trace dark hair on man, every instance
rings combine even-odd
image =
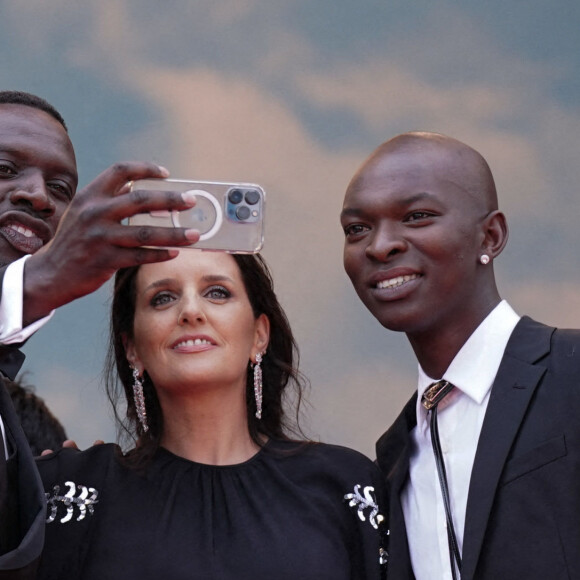
[[[68,129],[64,120],[60,113],[52,105],[42,98],[27,92],[17,91],[0,91],[0,104],[11,104],[27,106],[41,110],[50,115],[62,125],[68,133]]]
[[[61,448],[63,443],[67,438],[65,430],[61,424],[48,408],[43,399],[37,396],[31,386],[22,384],[21,380],[11,381],[5,379],[4,383],[10,396],[25,435],[34,456],[40,455],[43,450],[48,449],[55,451]]]
[[[270,335],[267,351],[262,361],[263,383],[263,412],[260,421],[255,417],[256,407],[252,374],[249,362],[246,384],[246,400],[249,434],[255,443],[261,447],[265,438],[288,439],[290,435],[305,438],[299,426],[299,411],[306,379],[298,372],[299,352],[288,321],[274,291],[272,278],[264,259],[258,255],[234,254],[255,318],[265,313],[270,322]],[[133,377],[123,343],[123,337],[133,338],[133,331],[136,301],[136,279],[139,266],[119,270],[116,275],[111,315],[110,338],[105,373],[107,392],[120,427],[120,434],[136,442],[136,447],[128,456],[128,462],[136,468],[145,465],[159,447],[163,429],[163,416],[154,386],[146,371],[143,376],[143,386],[149,430],[145,433],[138,419],[133,393]],[[117,404],[123,397],[126,408],[125,418],[120,417]],[[285,405],[295,408],[291,419],[285,411]]]

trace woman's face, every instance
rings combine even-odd
[[[238,265],[232,257],[226,253],[182,250],[177,258],[163,263],[143,265],[138,272],[136,282],[136,305],[132,339],[125,339],[128,361],[142,373],[146,370],[159,392],[186,393],[196,389],[238,387],[245,390],[248,362],[255,359],[256,354],[265,350],[269,336],[269,321],[264,314],[255,319]]]

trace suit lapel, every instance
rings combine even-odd
[[[476,454],[471,476],[467,506],[463,548],[462,580],[471,580],[475,572],[483,541],[499,480],[511,448],[534,392],[546,370],[544,365],[533,365],[549,352],[551,336],[554,330],[524,317],[517,325],[509,341],[491,391],[489,402],[478,443]]]
[[[378,462],[387,480],[389,495],[389,555],[388,576],[399,579],[413,578],[403,512],[400,499],[400,493],[408,477],[409,460],[411,443],[410,433],[416,424],[416,409],[417,393],[415,393],[391,427],[377,442],[377,454]]]
[[[20,351],[16,345],[0,345],[0,371],[11,380],[14,381],[25,359],[25,355]]]

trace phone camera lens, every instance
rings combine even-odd
[[[250,216],[250,209],[246,206],[240,206],[240,207],[236,209],[236,215],[238,219],[242,221],[247,220]]]
[[[255,190],[248,190],[246,193],[245,197],[245,201],[250,205],[254,205],[259,201],[260,197],[259,192]]]
[[[233,189],[228,193],[228,197],[229,201],[233,204],[237,204],[241,202],[243,198],[243,192],[238,189]]]

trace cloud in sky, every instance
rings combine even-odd
[[[349,177],[377,144],[398,132],[419,128],[441,131],[466,141],[486,155],[497,179],[503,206],[512,225],[512,240],[498,263],[500,285],[518,310],[551,321],[579,325],[577,261],[580,166],[577,162],[580,128],[579,85],[580,41],[558,37],[578,15],[568,7],[561,16],[547,15],[544,29],[530,13],[541,8],[537,3],[523,15],[495,0],[484,8],[443,1],[396,2],[331,0],[284,2],[257,0],[213,2],[106,0],[83,3],[73,10],[61,0],[49,3],[39,1],[6,5],[0,46],[11,62],[0,66],[5,85],[16,83],[63,102],[86,180],[118,157],[147,157],[170,167],[175,177],[258,181],[268,192],[266,256],[272,266],[277,287],[302,347],[304,370],[312,380],[312,431],[372,453],[372,441],[394,417],[413,388],[415,367],[404,337],[385,332],[359,304],[341,267],[342,239],[337,217]],[[95,416],[89,437],[85,398],[98,382],[107,307],[103,292],[66,309],[29,344],[29,368],[67,419],[69,432],[96,439],[112,432],[104,411]],[[538,52],[539,43],[562,46],[562,51]],[[507,29],[518,23],[516,39]]]

